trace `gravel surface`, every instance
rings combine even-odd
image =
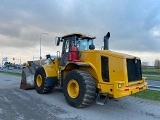
[[[112,100],[108,101],[107,105],[101,106],[94,103],[90,106],[86,108],[77,109],[70,106],[66,103],[62,90],[58,88],[55,88],[52,93],[48,94],[41,95],[37,93],[34,89],[25,91],[20,89],[19,88],[20,81],[20,77],[13,76],[7,75],[0,73],[0,120],[133,120],[137,119],[144,120],[160,120],[160,102],[153,101],[140,99],[140,98],[131,97],[127,97],[116,100]]]

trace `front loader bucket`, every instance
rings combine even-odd
[[[33,89],[34,87],[34,76],[36,69],[34,66],[28,66],[22,69],[22,76],[21,80],[20,89],[28,90],[29,89]]]

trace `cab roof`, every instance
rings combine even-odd
[[[62,39],[66,37],[70,37],[75,36],[82,38],[83,39],[87,38],[85,39],[95,39],[97,37],[93,36],[87,36],[83,34],[79,33],[72,33],[70,34],[64,35],[62,38]]]

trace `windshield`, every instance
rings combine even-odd
[[[89,46],[93,44],[93,39],[83,39],[79,38],[77,44],[77,48],[78,46],[79,51],[85,50],[89,50]]]

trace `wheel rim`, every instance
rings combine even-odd
[[[37,74],[36,83],[39,88],[42,84],[42,78],[40,74],[38,76]]]
[[[67,90],[70,97],[72,98],[76,98],[79,94],[79,85],[77,81],[73,79],[71,80],[70,80],[67,86]]]

